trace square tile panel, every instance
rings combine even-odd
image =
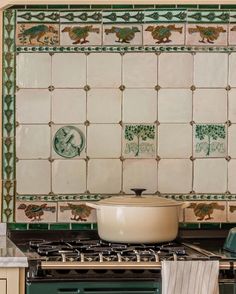
[[[84,123],[86,119],[86,92],[81,89],[57,89],[52,92],[52,121],[57,124],[59,123],[61,124],[74,123],[72,124],[79,123]]]
[[[192,91],[185,89],[161,89],[158,93],[158,121],[161,123],[189,123],[192,119]]]
[[[159,163],[158,164],[158,190],[162,193],[189,193],[192,189],[192,162],[188,159],[161,159]]]
[[[197,193],[225,193],[227,189],[227,161],[224,159],[196,159],[194,162],[194,179],[193,190]]]
[[[87,153],[90,158],[119,158],[121,155],[121,126],[118,124],[92,124],[88,127],[87,132]]]
[[[106,53],[100,53],[98,54],[92,53],[88,56],[87,63],[87,68],[88,72],[87,77],[87,81],[88,85],[92,88],[118,88],[121,84],[121,54],[112,53],[114,54]]]
[[[20,159],[46,159],[51,156],[50,155],[50,127],[47,125],[21,125],[16,128],[16,157]]]
[[[157,190],[157,161],[152,159],[128,159],[124,161],[123,166],[123,191],[128,194],[132,194],[133,192],[129,189],[138,188],[143,188],[147,190],[143,193],[149,194],[147,193],[155,193]]]
[[[192,154],[192,126],[189,124],[161,124],[158,128],[158,155],[162,158],[189,158]]]
[[[102,41],[102,32],[101,25],[97,24],[90,24],[88,23],[84,24],[80,24],[76,23],[78,24],[61,24],[60,27],[60,42],[61,46],[67,45],[65,46],[71,45],[75,46],[76,45],[82,46],[97,45],[101,45]]]
[[[227,121],[227,91],[224,89],[196,89],[193,93],[193,120],[197,123],[223,123]]]
[[[235,179],[236,171],[236,161],[235,159],[231,159],[228,164],[228,189],[230,192],[231,193],[236,193],[236,183]]]
[[[118,123],[121,119],[122,92],[118,89],[92,89],[88,92],[87,97],[87,119],[92,123]]]
[[[47,160],[19,160],[16,164],[16,193],[21,194],[48,194],[50,191],[50,162]]]
[[[162,53],[159,55],[158,72],[158,85],[164,88],[190,88],[191,85],[193,85],[193,55],[189,53]]]
[[[156,157],[156,125],[154,124],[125,124],[123,127],[123,154],[124,158],[152,158]]]
[[[51,97],[51,93],[46,89],[21,89],[16,92],[16,121],[20,123],[42,123],[47,124],[50,120],[50,113]]]
[[[78,159],[86,157],[86,128],[84,124],[80,124],[76,125],[51,125],[52,131],[51,143],[52,147],[52,158],[56,158],[60,159],[67,158],[65,159],[72,158]]]
[[[228,118],[232,123],[236,123],[236,97],[235,99],[236,95],[236,89],[232,88],[228,93]],[[236,59],[235,60],[236,62]]]
[[[227,126],[222,124],[196,124],[193,128],[194,132],[193,133],[193,141],[194,147],[193,151],[194,157],[225,157],[227,154]]]
[[[16,56],[16,85],[21,88],[48,88],[51,84],[51,56],[47,53],[21,53]]]
[[[54,160],[52,164],[52,192],[56,194],[57,193],[61,194],[76,193],[84,193],[86,190],[86,164],[85,160],[70,160],[66,159],[68,160]]]
[[[123,58],[123,85],[128,88],[154,88],[157,84],[157,56],[153,53],[126,53]]]
[[[186,28],[186,41],[187,45],[197,45],[201,46],[208,45],[206,46],[213,45],[226,46],[227,44],[227,25],[217,24],[188,24]]]
[[[235,66],[236,60],[236,53],[231,53],[229,56],[229,85],[232,87],[236,87],[236,70]],[[231,89],[234,90],[235,92],[235,89]]]
[[[81,201],[80,202],[76,202],[72,201],[74,202],[59,202],[58,205],[58,222],[62,222],[71,223],[71,222],[76,223],[82,223],[80,222],[87,223],[95,223],[96,221],[96,210],[92,208],[87,206],[85,202]]]
[[[52,57],[52,85],[57,88],[83,88],[86,84],[86,55],[83,53],[55,53]]]
[[[157,92],[153,89],[127,89],[124,91],[123,98],[123,122],[128,123],[154,123],[157,119]]]
[[[235,223],[236,221],[236,201],[228,201],[227,204],[227,220],[228,222],[232,222]]]
[[[124,25],[120,24],[117,24],[113,25],[104,25],[103,28],[103,45],[113,45],[117,46],[122,45],[126,46],[129,45],[142,45],[142,26],[140,25],[135,25],[137,24],[131,25],[128,24]]]
[[[47,223],[56,222],[57,220],[57,203],[55,202],[25,202],[17,201],[16,204],[16,222],[30,223],[35,222],[35,223],[40,222]]]
[[[230,24],[228,28],[229,30],[229,34],[228,41],[229,45],[236,45],[236,26],[235,24],[231,24],[231,26]]]
[[[189,207],[185,209],[185,222],[195,222],[193,223],[200,222],[208,222],[212,223],[217,222],[226,222],[227,208],[226,201],[194,201],[190,201],[189,203]]]
[[[232,158],[236,158],[236,124],[232,124],[228,129],[228,155]]]
[[[145,24],[143,27],[143,39],[144,45],[166,45],[164,46],[171,45],[182,45],[184,44],[185,34],[185,25],[183,24],[176,24],[172,23],[164,24],[148,23],[150,24]]]
[[[116,194],[120,192],[121,190],[121,186],[122,162],[118,159],[91,159],[88,163],[88,189],[90,193],[107,193]]]
[[[215,53],[197,53],[194,57],[194,85],[197,87],[208,87],[206,88],[215,87],[226,87],[227,85],[227,81],[228,59],[228,54],[224,53],[217,53],[213,52]]]

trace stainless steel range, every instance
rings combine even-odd
[[[160,293],[161,289],[161,261],[166,260],[203,260],[216,259],[220,261],[220,276],[219,278],[221,293],[231,294],[236,293],[236,271],[236,255],[222,249],[224,239],[202,239],[180,240],[173,242],[161,244],[128,244],[110,243],[99,239],[96,233],[86,232],[43,232],[39,233],[27,231],[22,237],[20,232],[13,232],[11,238],[18,246],[29,257],[29,267],[26,274],[26,294],[40,294],[44,293],[57,294],[73,294],[77,293],[88,294],[137,294],[149,294]]]

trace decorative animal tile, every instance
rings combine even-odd
[[[56,222],[57,220],[57,203],[53,202],[16,202],[16,222]]]
[[[226,222],[226,217],[227,211],[226,202],[224,201],[217,202],[205,201],[200,201],[192,202],[193,201],[189,202],[189,206],[185,209],[184,214],[185,212],[185,222]]]
[[[55,46],[59,45],[59,26],[58,24],[46,23],[38,24],[40,23],[21,23],[16,25],[16,45],[23,46]]]
[[[142,45],[142,26],[140,25],[122,25],[119,24],[115,25],[104,25],[103,28],[103,44],[106,45],[128,45],[126,44],[135,45]]]
[[[185,25],[183,24],[155,24],[148,23],[150,24],[145,24],[143,27],[143,41],[144,45],[182,45],[184,44],[185,36]]]
[[[125,124],[123,127],[123,156],[126,158],[152,158],[156,157],[156,125],[152,124]]]
[[[89,45],[101,45],[102,43],[102,38],[101,25],[95,24],[80,24],[77,23],[73,24],[64,24],[60,26],[60,41],[61,45],[77,45],[79,46],[84,45],[88,46]]]
[[[82,201],[80,202],[59,202],[58,205],[58,221],[61,222],[82,222],[95,223],[96,221],[96,210],[86,205],[86,202]]]
[[[226,129],[226,125],[220,124],[195,124],[193,130],[194,128],[194,157],[225,157],[227,154],[227,142]]]
[[[228,222],[232,222],[235,223],[236,221],[236,201],[227,201],[227,220]]]
[[[229,32],[229,34],[228,41],[229,45],[236,45],[236,24],[230,24],[228,28]]]
[[[187,45],[197,45],[201,46],[205,45],[209,46],[210,45],[227,45],[227,25],[219,24],[221,25],[215,24],[188,24],[186,28],[187,35],[186,36],[187,40],[186,41]]]

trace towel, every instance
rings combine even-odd
[[[203,261],[168,261],[164,260],[166,261],[162,261],[162,294],[218,294],[219,292],[218,280],[219,272],[219,261],[215,260]]]

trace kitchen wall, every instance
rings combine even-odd
[[[236,7],[168,8],[154,6],[147,8],[75,8],[20,8],[7,10],[4,15],[3,116],[3,221],[13,223],[11,227],[22,228],[50,227],[55,228],[95,228],[96,213],[85,205],[85,201],[99,200],[102,196],[131,194],[130,188],[146,188],[146,193],[189,202],[189,207],[180,212],[181,227],[200,228],[212,227],[217,228],[230,226],[236,223],[236,69]]]

